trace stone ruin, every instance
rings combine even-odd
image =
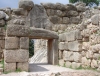
[[[48,58],[48,63],[56,65],[60,64],[59,65],[67,67],[76,68],[81,68],[79,67],[87,68],[91,68],[95,69],[100,70],[100,6],[93,8],[91,8],[87,7],[85,3],[79,2],[78,2],[74,4],[64,4],[66,5],[59,3],[54,4],[52,3],[41,3],[41,5],[34,4],[31,0],[20,0],[19,4],[19,8],[17,9],[5,8],[7,9],[0,9],[0,38],[1,46],[0,44],[1,49],[0,54],[0,58],[1,60],[4,56],[4,70],[7,71],[14,71],[19,68],[22,70],[27,71],[28,71],[28,67],[29,51],[28,53],[29,45],[29,39],[47,39],[48,41],[48,54],[47,52]],[[58,59],[59,59],[59,63],[58,64]],[[59,53],[59,57],[58,55]]]

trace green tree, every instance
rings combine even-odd
[[[29,45],[29,57],[32,57],[34,54],[34,40],[30,40]]]
[[[69,0],[70,3],[74,3],[80,1],[84,2],[84,4],[85,2],[87,6],[93,6],[94,4],[99,5],[100,0]]]

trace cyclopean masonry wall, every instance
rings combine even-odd
[[[0,19],[1,24],[0,25],[5,25],[3,24],[2,24],[2,20],[5,23],[6,21],[7,25],[6,34],[2,34],[1,37],[7,36],[4,39],[0,38],[3,40],[5,39],[4,59],[5,63],[5,71],[14,71],[19,68],[22,70],[28,71],[28,62],[29,56],[28,52],[29,44],[29,39],[38,39],[42,38],[44,39],[48,39],[48,63],[53,64],[58,64],[58,43],[59,45],[59,65],[67,67],[78,68],[82,67],[87,68],[94,68],[100,70],[100,24],[100,6],[99,6],[95,8],[90,8],[86,6],[85,5],[84,3],[80,2],[77,3],[73,5],[74,4],[66,4],[66,5],[59,3],[54,4],[52,3],[42,3],[41,5],[33,4],[33,2],[29,0],[21,0],[19,3],[19,8],[17,9],[13,9],[7,8],[6,10],[2,10],[0,11],[4,11],[6,16],[4,16],[1,18]],[[57,42],[58,40],[58,36],[56,33],[60,34],[59,35],[59,43]],[[2,29],[4,26],[1,27],[1,28]],[[7,20],[4,19],[7,18]],[[9,20],[8,18],[9,15]],[[1,12],[0,14],[1,16]]]

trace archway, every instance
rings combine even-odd
[[[14,71],[19,68],[20,69],[23,71],[28,71],[28,65],[29,53],[28,49],[29,47],[28,43],[29,45],[29,39],[47,39],[48,41],[48,64],[57,65],[58,63],[58,36],[55,32],[43,29],[37,28],[32,28],[24,26],[19,25],[17,26],[15,25],[11,26],[13,25],[8,25],[6,33],[7,35],[5,42],[5,50],[4,55],[5,65],[5,69],[3,70],[8,71]],[[10,67],[13,66],[12,68]]]

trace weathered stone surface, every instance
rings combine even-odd
[[[62,41],[66,41],[66,36],[65,35],[67,34],[63,33],[61,34],[59,34],[59,41],[64,42]]]
[[[98,60],[100,58],[100,54],[96,53],[94,53],[93,58],[93,59]]]
[[[65,65],[68,69],[69,68],[72,66],[72,63],[67,61],[66,63],[65,61]]]
[[[5,49],[9,50],[8,49],[10,50],[13,49],[18,49],[19,47],[18,48],[19,44],[19,38],[15,37],[6,37],[5,40]]]
[[[60,10],[57,10],[56,13],[56,15],[62,17],[60,16],[64,16],[62,14],[64,13]]]
[[[67,11],[72,10],[76,11],[77,9],[74,5],[70,4],[66,4],[68,5],[65,5],[65,7]]]
[[[65,51],[63,53],[63,59],[66,61],[74,61],[73,54],[73,52]]]
[[[30,31],[29,27],[20,25],[11,25],[11,24],[7,26],[7,35],[10,36],[29,36]]]
[[[95,53],[96,51],[98,53],[100,50],[100,44],[95,44],[97,45],[92,45],[90,48],[91,51]]]
[[[56,8],[54,3],[41,3],[42,6],[47,9],[55,9]]]
[[[90,59],[93,58],[93,52],[90,50],[88,50],[86,54],[86,57]]]
[[[72,41],[74,42],[69,42],[68,45],[68,49],[72,51],[82,51],[82,44],[81,43],[77,41]]]
[[[2,19],[6,17],[3,11],[0,11],[0,19]]]
[[[21,69],[19,70],[24,71],[28,72],[29,67],[29,63],[27,62],[23,62],[25,63],[17,63],[17,69]]]
[[[59,50],[59,59],[63,59],[63,51],[61,50]]]
[[[68,50],[68,43],[66,42],[60,42],[59,45],[59,50]]]
[[[99,24],[100,19],[100,15],[96,14],[98,15],[93,15],[91,18],[91,20],[92,24],[97,25]]]
[[[82,67],[86,68],[90,67],[91,60],[86,58],[87,57],[82,57]]]
[[[74,30],[65,34],[66,36],[66,41],[73,41],[77,39],[82,39],[82,38],[81,34],[79,30]]]
[[[56,15],[56,10],[52,9],[47,9],[47,15],[50,16]]]
[[[65,5],[60,3],[56,3],[56,5],[55,3],[56,9],[61,10],[66,10]]]
[[[32,10],[31,9],[30,16],[30,25],[31,27],[42,28],[46,29],[51,30],[53,25],[50,21],[45,10],[43,6],[37,5],[36,4]]]
[[[74,16],[78,16],[78,12],[76,11],[71,10],[67,12],[67,16],[74,17]]]
[[[78,5],[77,7],[76,5],[77,11],[82,12],[83,12],[87,9],[85,7]]]
[[[77,17],[71,17],[70,19],[71,23],[77,24],[82,21],[81,20],[81,19]]]
[[[59,64],[60,66],[64,66],[64,60],[62,58],[60,61],[59,59]]]
[[[15,24],[20,25],[25,25],[26,21],[25,23],[25,20],[21,19],[16,19],[12,22]]]
[[[0,41],[0,48],[3,49],[5,48],[5,40],[3,39],[1,40]]]
[[[3,19],[8,20],[9,18],[9,17],[5,12],[1,11],[0,12],[0,19]]]
[[[4,62],[4,70],[5,72],[9,72],[16,71],[16,63],[8,63]]]
[[[52,23],[57,24],[61,24],[62,22],[62,18],[57,16],[50,16],[49,18]]]
[[[98,66],[97,61],[96,60],[92,60],[91,63],[91,67],[93,68],[97,68]]]
[[[13,13],[16,15],[25,15],[25,11],[26,12],[23,8],[19,8],[17,9],[13,9]]]
[[[73,52],[73,58],[75,62],[81,62],[82,55],[81,54],[77,52]]]
[[[85,50],[89,50],[90,46],[90,42],[83,42],[82,45],[82,49]]]
[[[20,40],[20,49],[29,49],[29,38],[27,37],[21,37]]]
[[[68,23],[70,22],[68,17],[63,17],[63,23],[69,24]]]
[[[0,21],[0,27],[4,27],[6,22],[2,19]]]
[[[31,31],[29,35],[30,38],[38,38],[51,39],[55,39],[53,38],[57,39],[59,38],[59,37],[56,32],[50,31],[45,29],[35,28],[30,28],[30,32]]]
[[[19,3],[19,8],[22,8],[26,10],[31,10],[34,6],[34,4],[32,0],[20,0]]]
[[[72,68],[76,69],[80,67],[81,65],[81,63],[72,62]]]
[[[18,49],[20,50],[4,50],[4,58],[5,62],[13,63],[18,62],[28,62],[29,57],[29,53],[28,50]]]
[[[3,38],[5,35],[5,31],[4,27],[1,27],[0,30],[0,35],[2,38],[0,39],[5,39]]]

